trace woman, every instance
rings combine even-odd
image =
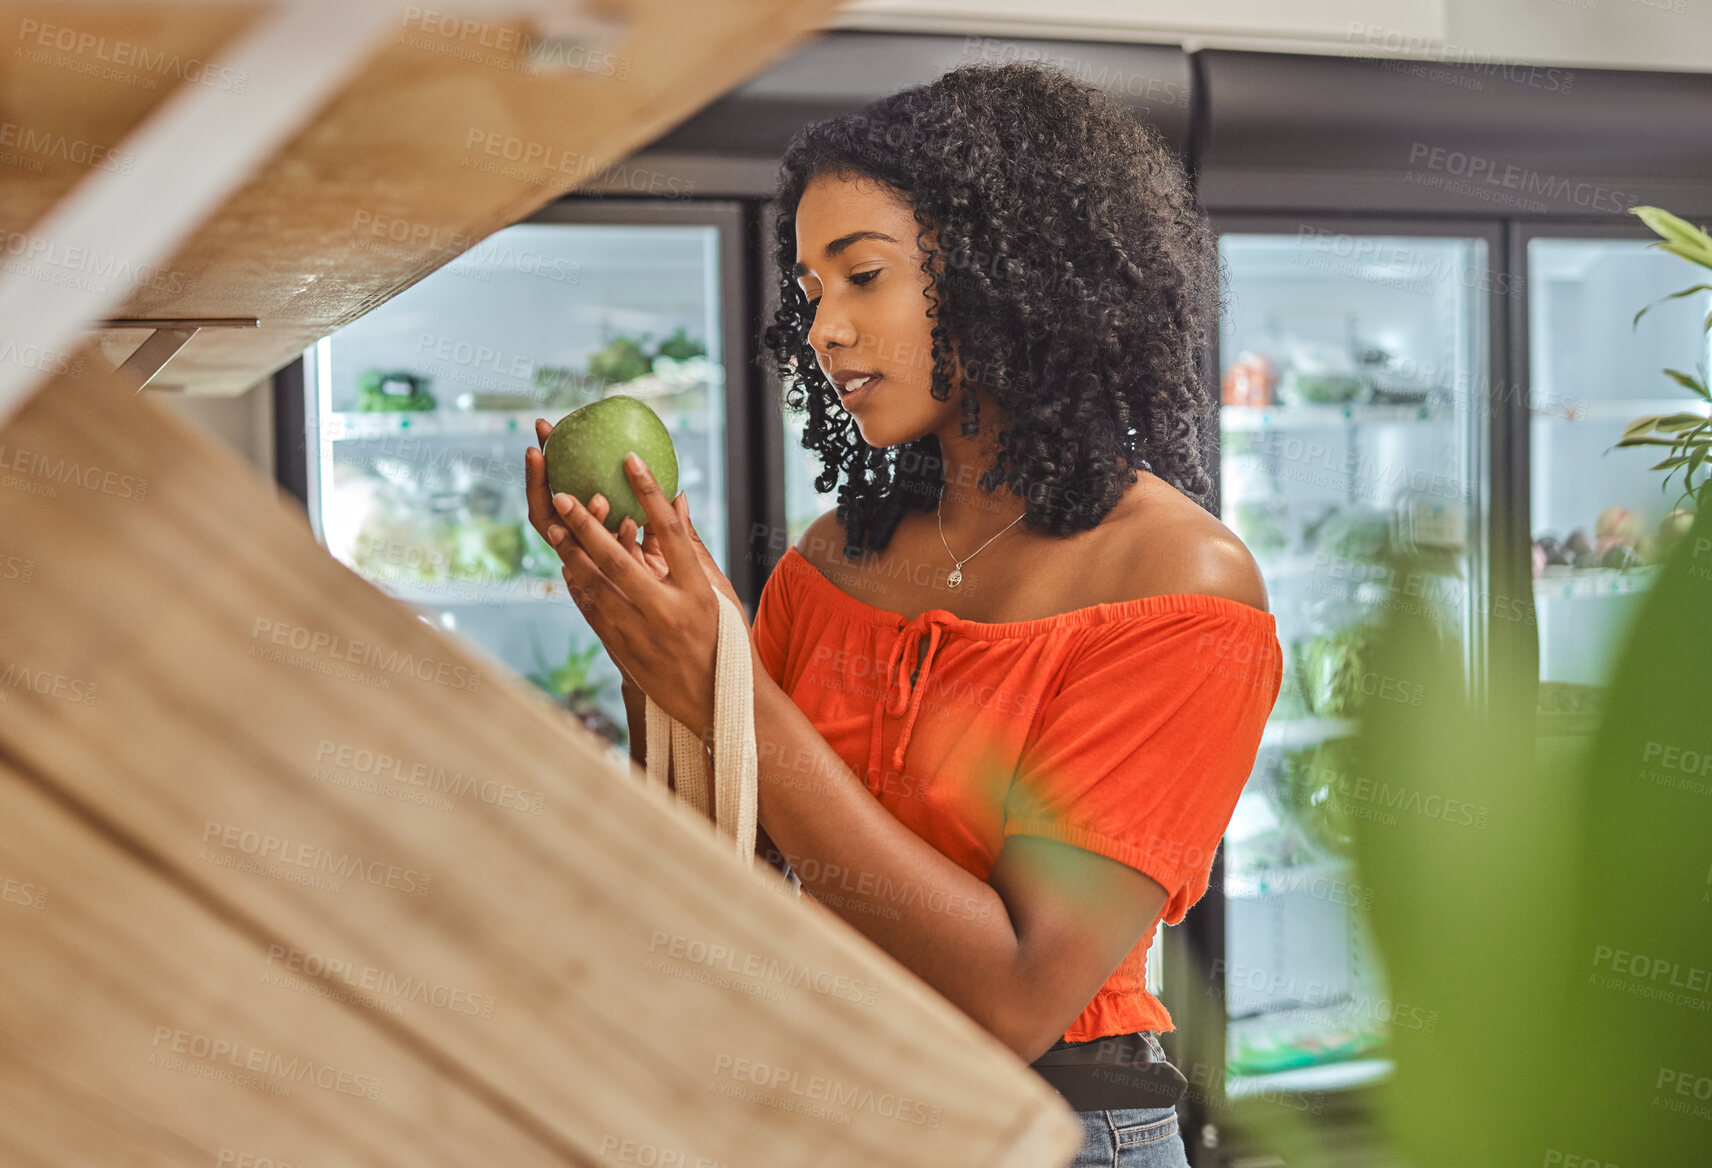
[[[763,336],[825,468],[816,489],[838,488],[839,503],[786,552],[764,586],[752,624],[763,849],[814,896],[936,988],[1065,1093],[1087,1130],[1077,1165],[1186,1165],[1173,1102],[1184,1085],[1156,1042],[1172,1019],[1145,987],[1145,954],[1159,920],[1175,924],[1200,896],[1281,681],[1281,655],[1258,569],[1242,544],[1202,506],[1211,486],[1202,461],[1210,403],[1197,364],[1217,298],[1216,248],[1180,166],[1155,133],[1108,96],[1050,68],[971,65],[798,133],[784,158],[777,199],[780,308]],[[669,504],[646,471],[627,471],[649,517],[640,546],[633,523],[605,532],[606,501],[548,497],[540,452],[525,456],[532,522],[564,558],[566,580],[623,674],[634,744],[645,694],[711,742],[718,590],[737,596],[694,535],[683,494]]]

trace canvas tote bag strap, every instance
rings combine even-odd
[[[753,705],[753,662],[741,612],[730,598],[716,591],[719,607],[719,634],[716,661],[714,779],[710,793],[707,778],[707,760],[701,743],[690,729],[674,719],[649,696],[646,700],[646,753],[648,782],[661,787],[668,786],[668,765],[676,769],[678,797],[714,822],[717,830],[730,839],[740,861],[753,866],[757,833],[758,768]]]

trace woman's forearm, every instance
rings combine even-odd
[[[900,822],[878,802],[790,698],[766,673],[757,657],[754,667],[759,813],[762,826],[812,895],[1014,1049],[1038,1044],[1039,1019],[1027,1017],[1028,992],[1020,947],[1007,907],[993,886],[966,871]]]

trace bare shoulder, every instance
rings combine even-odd
[[[823,570],[849,566],[849,561],[845,560],[842,553],[845,537],[843,525],[837,518],[837,507],[824,512],[813,520],[798,539],[795,548],[802,557]]]
[[[1153,479],[1150,490],[1139,493],[1128,523],[1131,553],[1129,561],[1136,568],[1130,580],[1132,595],[1199,594],[1229,599],[1267,613],[1270,609],[1264,581],[1255,559],[1239,538],[1220,520],[1170,486]]]

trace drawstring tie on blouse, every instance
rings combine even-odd
[[[906,746],[925,691],[943,634],[944,625],[959,618],[947,611],[934,609],[924,613],[913,620],[900,624],[887,662],[885,691],[873,717],[869,763],[869,783],[876,791],[880,778],[878,772],[884,715],[906,716],[890,765],[895,772],[901,770]],[[912,684],[909,674],[914,668],[923,634],[928,638],[927,653],[921,658],[919,674]]]

